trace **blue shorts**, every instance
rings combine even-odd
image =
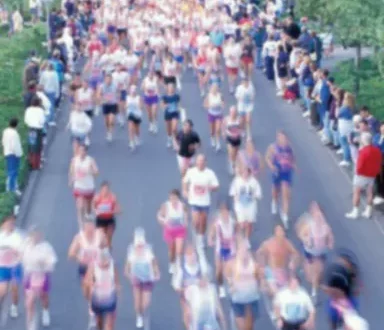
[[[134,54],[139,57],[143,56],[144,55],[144,51],[135,51]]]
[[[173,56],[175,61],[180,64],[182,64],[184,60],[184,57],[181,55],[177,56]]]
[[[0,267],[0,283],[3,282],[9,282],[14,281],[17,283],[21,283],[23,278],[23,272],[22,265],[20,264],[12,268],[6,267]]]
[[[255,301],[248,303],[244,304],[240,303],[231,302],[231,306],[234,314],[236,318],[241,318],[245,317],[248,308],[249,309],[250,309],[253,319],[257,318],[259,314],[259,302],[260,301],[256,300]]]
[[[319,260],[318,259],[324,262],[325,262],[327,256],[326,252],[323,253],[319,255],[314,255],[310,252],[308,252],[303,246],[303,253],[306,260],[310,263],[312,263],[315,259]]]
[[[86,135],[74,135],[72,134],[71,138],[73,142],[76,141],[80,144],[84,144],[86,139]]]
[[[208,213],[209,211],[209,206],[199,206],[190,204],[190,207],[192,211],[197,212],[201,212]]]
[[[86,265],[79,265],[78,270],[79,277],[82,279],[86,275],[88,268]]]
[[[180,115],[178,111],[172,112],[170,112],[166,110],[164,114],[164,120],[167,121],[171,121],[175,119],[179,119]]]
[[[116,311],[117,303],[117,297],[115,293],[114,295],[110,301],[103,303],[96,301],[92,296],[91,303],[91,308],[94,313],[98,316],[104,316],[107,314],[111,314],[115,312]]]
[[[232,255],[232,250],[229,248],[220,248],[219,252],[218,254],[221,261],[227,261],[231,259]]]
[[[328,300],[327,309],[328,317],[332,324],[337,325],[341,323],[342,323],[342,318],[339,313],[332,305],[332,304],[331,300]],[[355,311],[358,311],[359,305],[357,297],[349,297],[348,299],[353,308],[357,310]]]
[[[127,91],[125,90],[121,90],[120,93],[120,101],[126,101],[127,97]]]
[[[279,172],[275,174],[272,175],[272,178],[273,184],[275,187],[279,187],[283,182],[291,186],[292,184],[293,175],[293,171],[288,171],[286,172]]]

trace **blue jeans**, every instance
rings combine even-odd
[[[340,143],[340,139],[339,134],[337,130],[337,129],[332,128],[334,127],[334,120],[333,118],[330,122],[331,132],[333,145],[336,147],[339,147]]]
[[[351,157],[351,153],[349,144],[347,136],[340,136],[340,145],[342,149],[343,153],[343,160],[349,162],[351,162],[352,158]]]
[[[333,137],[331,131],[331,123],[330,118],[329,111],[325,111],[323,118],[323,131],[325,136],[330,142],[333,141]]]
[[[49,114],[47,118],[47,122],[50,122],[54,120],[55,107],[56,99],[56,94],[54,93],[45,92],[46,96],[47,96],[51,103],[51,106],[49,110]]]
[[[256,58],[255,60],[256,64],[256,68],[260,68],[259,69],[263,67],[262,52],[262,47],[256,47]]]
[[[17,180],[19,172],[20,164],[20,157],[14,156],[16,155],[9,155],[5,157],[6,163],[7,178],[6,187],[7,191],[14,192],[17,188]]]

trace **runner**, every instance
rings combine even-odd
[[[26,244],[23,257],[24,282],[25,294],[25,303],[26,311],[27,329],[34,329],[34,323],[36,324],[37,320],[36,309],[36,301],[39,297],[43,308],[42,313],[42,325],[46,327],[50,326],[49,300],[49,296],[51,284],[51,275],[58,260],[57,256],[52,246],[48,241],[44,240],[41,233],[34,229],[31,232]]]
[[[133,287],[134,305],[136,313],[136,327],[141,328],[144,326],[145,318],[148,317],[148,309],[151,302],[152,292],[154,282],[160,279],[160,273],[157,261],[155,257],[151,246],[146,241],[144,229],[136,228],[134,234],[134,241],[128,248],[127,260],[125,268],[125,273],[127,277],[131,282]]]
[[[241,45],[238,43],[236,43],[234,38],[230,37],[225,45],[223,54],[227,70],[229,90],[232,95],[235,91],[235,82],[238,76],[242,52]]]
[[[184,177],[187,171],[194,163],[194,157],[196,150],[201,146],[201,141],[199,136],[193,129],[193,122],[188,119],[183,124],[183,129],[177,134],[174,147],[177,152],[177,159],[182,178]]]
[[[215,246],[215,258],[216,280],[219,286],[219,294],[220,298],[224,298],[226,295],[225,289],[223,285],[224,281],[223,275],[226,264],[233,256],[235,252],[236,227],[235,222],[230,212],[226,203],[220,203],[219,209],[209,230],[208,243],[211,246]]]
[[[81,88],[77,89],[75,96],[75,106],[79,107],[80,110],[83,111],[92,119],[94,114],[94,98],[95,98],[93,89],[91,88],[90,87],[87,80],[83,80]]]
[[[248,167],[252,172],[253,176],[257,177],[263,169],[264,165],[263,163],[263,159],[261,155],[257,150],[256,152],[253,142],[249,139],[245,144],[245,145],[244,149],[239,151],[236,163],[237,163],[237,169],[241,169],[242,167],[243,166]]]
[[[165,55],[165,58],[163,64],[162,72],[164,76],[164,85],[170,85],[168,84],[176,85],[177,83],[176,74],[177,76],[177,64],[172,55],[172,54],[169,53]]]
[[[271,302],[272,302],[277,292],[287,284],[289,276],[287,269],[288,267],[292,272],[297,267],[299,259],[299,254],[290,241],[286,238],[284,230],[280,225],[277,225],[274,230],[274,235],[270,238],[264,241],[256,253],[257,258],[261,260],[261,264],[265,267],[266,285],[267,294]],[[272,320],[276,319],[274,312],[270,303],[269,302],[267,308]]]
[[[80,143],[77,150],[78,153],[73,157],[70,165],[69,176],[69,184],[73,189],[73,193],[76,201],[77,215],[79,226],[81,229],[81,225],[85,218],[90,218],[91,210],[91,204],[95,189],[95,178],[98,174],[98,169],[95,160],[87,154],[86,147]]]
[[[304,288],[300,286],[300,282],[296,276],[291,275],[288,284],[289,285],[278,292],[274,301],[275,312],[277,317],[277,328],[284,330],[307,330],[314,329],[315,323],[316,310],[310,297]]]
[[[254,106],[254,99],[255,93],[254,88],[251,82],[248,78],[243,78],[241,83],[236,89],[235,96],[237,100],[237,107],[239,114],[241,117],[241,124],[245,134],[246,134],[248,140],[252,140],[251,125],[251,119]]]
[[[250,239],[253,227],[253,223],[256,222],[257,210],[257,200],[262,199],[262,192],[260,184],[252,174],[251,170],[247,168],[243,168],[240,172],[233,180],[230,188],[229,195],[234,199],[234,208],[236,215],[238,228],[238,232],[245,238],[250,246]]]
[[[113,330],[116,318],[117,298],[117,294],[120,288],[117,269],[108,249],[103,249],[99,255],[95,263],[88,268],[85,280],[88,288],[86,292],[89,292],[89,299],[91,303],[92,312],[96,315],[97,327],[100,330]]]
[[[211,193],[219,188],[219,182],[214,172],[210,169],[206,167],[205,155],[199,154],[196,159],[196,165],[188,170],[183,180],[183,194],[188,202],[191,209],[192,222],[195,233],[196,244],[198,248],[203,248],[205,244],[204,241],[204,237],[206,230],[208,213],[211,202]]]
[[[235,172],[235,163],[237,158],[238,150],[241,144],[242,129],[241,126],[241,120],[238,114],[237,110],[235,106],[231,106],[229,110],[229,114],[224,118],[223,127],[223,134],[226,138],[227,143],[228,159],[228,169],[230,174],[233,175]]]
[[[127,52],[127,55],[124,57],[123,62],[125,69],[126,69],[129,76],[129,85],[136,84],[140,70],[139,64],[140,60],[138,56],[129,48]]]
[[[186,230],[188,219],[187,207],[181,200],[181,196],[178,190],[175,189],[170,192],[169,199],[161,207],[157,215],[157,219],[163,228],[164,238],[168,246],[169,262],[169,273],[173,275],[177,267],[181,267],[181,259],[184,242],[186,235]]]
[[[120,95],[119,100],[119,105],[118,117],[117,118],[119,123],[121,127],[123,127],[125,123],[125,106],[127,97],[128,87],[128,86],[130,79],[128,72],[125,70],[123,64],[119,63],[116,66],[116,70],[113,72],[112,77],[113,82],[117,85],[118,93]]]
[[[210,128],[211,144],[212,147],[215,148],[216,152],[220,151],[221,147],[220,142],[220,138],[222,131],[223,112],[224,106],[223,96],[220,92],[218,85],[214,84],[210,88],[209,92],[206,97],[204,102],[204,106],[208,112],[208,120]]]
[[[303,245],[305,259],[304,264],[307,280],[312,286],[312,290],[311,294],[313,299],[316,299],[318,290],[323,273],[325,261],[328,251],[333,249],[334,239],[332,231],[325,218],[320,206],[315,202],[311,202],[309,213],[303,215],[296,226],[296,232]]]
[[[118,112],[118,105],[119,101],[118,88],[115,82],[114,82],[111,74],[106,74],[104,81],[99,88],[97,96],[99,104],[102,106],[103,113],[105,117],[105,124],[107,133],[106,138],[108,142],[111,142],[113,138],[113,129],[115,122],[115,117]]]
[[[18,317],[18,311],[19,293],[18,286],[22,280],[22,270],[21,261],[24,248],[24,240],[23,236],[16,227],[15,224],[16,219],[13,215],[5,218],[0,228],[0,309],[2,318],[7,312],[3,309],[7,307],[3,305],[8,294],[11,292],[11,298],[10,315],[13,319]]]
[[[248,248],[248,243],[240,238],[238,239],[237,250],[234,258],[227,263],[225,270],[225,275],[228,283],[231,305],[231,312],[234,316],[237,329],[242,330],[254,329],[254,324],[259,312],[260,290],[260,282],[262,279],[263,275],[261,267],[257,264]]]
[[[105,234],[106,240],[109,247],[111,248],[113,234],[115,230],[116,225],[116,221],[115,216],[121,212],[120,206],[115,195],[111,190],[108,182],[104,181],[101,185],[100,190],[95,196],[92,203],[93,209],[96,216],[96,228],[102,229]]]
[[[215,330],[226,329],[226,322],[223,310],[214,285],[210,282],[206,276],[203,276],[201,280],[196,285],[192,285],[187,288],[185,292],[185,310],[186,324],[190,325],[186,329],[208,329]]]
[[[166,94],[162,98],[162,106],[164,110],[164,119],[166,124],[167,140],[167,148],[171,148],[176,136],[178,123],[180,116],[179,104],[180,102],[180,95],[176,92],[173,84],[169,83],[167,86]]]
[[[152,133],[157,133],[158,128],[157,127],[157,115],[159,99],[159,86],[158,79],[155,74],[155,72],[151,69],[148,74],[144,79],[142,83],[141,88],[143,92],[143,99],[145,107],[147,112],[149,124],[149,131]]]
[[[205,53],[204,49],[199,49],[197,54],[195,58],[194,64],[195,70],[197,74],[201,97],[204,97],[205,95],[206,78],[208,61]]]
[[[78,154],[78,149],[80,144],[89,145],[90,142],[89,137],[92,127],[92,122],[88,115],[83,111],[82,111],[80,107],[76,106],[71,112],[67,126],[71,133],[71,137],[73,145],[73,151],[74,155]]]
[[[184,58],[183,53],[183,46],[182,41],[180,37],[180,30],[176,28],[175,28],[173,32],[173,36],[171,40],[171,44],[170,46],[174,61],[176,62],[176,85],[178,90],[181,90],[181,74],[182,76]]]
[[[241,64],[242,72],[244,73],[244,77],[250,80],[251,79],[251,75],[253,71],[253,66],[255,55],[255,48],[254,44],[250,35],[247,35],[244,40],[242,47]]]
[[[126,99],[126,112],[127,114],[128,126],[129,144],[132,151],[136,149],[141,144],[140,137],[140,126],[142,119],[142,104],[140,95],[137,92],[137,88],[135,85],[131,85],[130,88],[129,93]]]
[[[289,141],[285,133],[281,131],[278,131],[276,137],[276,142],[270,145],[267,150],[266,157],[266,162],[272,173],[273,188],[272,189],[272,198],[271,211],[274,216],[278,211],[278,200],[280,193],[282,198],[281,219],[285,228],[288,228],[289,223],[288,222],[289,207],[293,174],[296,167],[294,153]]]

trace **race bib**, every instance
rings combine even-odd
[[[194,188],[194,193],[199,196],[205,195],[207,192],[207,188],[204,186],[199,185],[195,185]]]

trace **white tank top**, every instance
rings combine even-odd
[[[92,93],[92,89],[91,88],[83,89],[85,88],[81,88],[79,89],[78,90],[77,99],[80,109],[84,111],[89,110],[91,110],[93,107]]]
[[[224,222],[223,220],[219,218],[216,224],[216,250],[220,252],[220,249],[231,249],[231,251],[234,247],[235,239],[235,225],[234,218],[230,217],[228,222]]]
[[[305,244],[305,250],[316,256],[316,255],[320,255],[326,252],[327,248],[328,229],[326,225],[322,224],[316,224],[313,219],[308,221],[310,221],[309,226],[309,235],[308,240]]]
[[[94,283],[93,292],[96,297],[100,300],[105,300],[110,298],[115,292],[115,273],[114,264],[111,260],[109,267],[105,269],[101,268],[100,266],[96,264],[94,270]]]
[[[168,226],[172,227],[179,226],[185,226],[184,211],[183,205],[180,201],[176,208],[174,207],[170,201],[168,201],[166,205],[166,222]]]
[[[173,55],[178,56],[182,54],[182,44],[180,40],[178,39],[179,40],[174,40],[172,44],[172,51]]]
[[[88,265],[94,262],[95,261],[99,251],[100,251],[101,238],[99,233],[97,231],[95,234],[92,241],[90,242],[86,237],[83,231],[81,231],[80,234],[80,243],[79,260],[80,258],[82,264]]]
[[[87,191],[93,191],[95,188],[95,182],[93,174],[91,173],[91,169],[92,159],[90,156],[86,156],[83,160],[79,157],[77,156],[74,160],[74,188],[77,189]]]
[[[222,98],[221,94],[214,94],[210,93],[208,97],[208,99],[209,107],[208,112],[213,115],[218,115],[222,114]]]
[[[128,95],[126,100],[127,112],[128,115],[132,114],[133,115],[137,117],[141,117],[140,100],[140,96],[138,95],[134,96]]]
[[[246,304],[254,301],[259,299],[260,295],[259,290],[258,283],[255,277],[255,264],[252,259],[247,265],[239,267],[238,264],[234,266],[240,268],[235,271],[234,277],[233,288],[231,296],[233,302],[238,303]]]
[[[232,119],[228,116],[227,118],[226,133],[228,137],[235,138],[239,138],[241,135],[241,123],[239,118],[237,117],[236,119]]]
[[[176,74],[176,64],[177,63],[173,62],[166,61],[164,65],[164,75],[167,77],[174,77]]]
[[[151,79],[148,77],[147,76],[144,80],[144,84],[143,84],[145,96],[146,95],[150,96],[157,95],[157,82],[155,78]]]

